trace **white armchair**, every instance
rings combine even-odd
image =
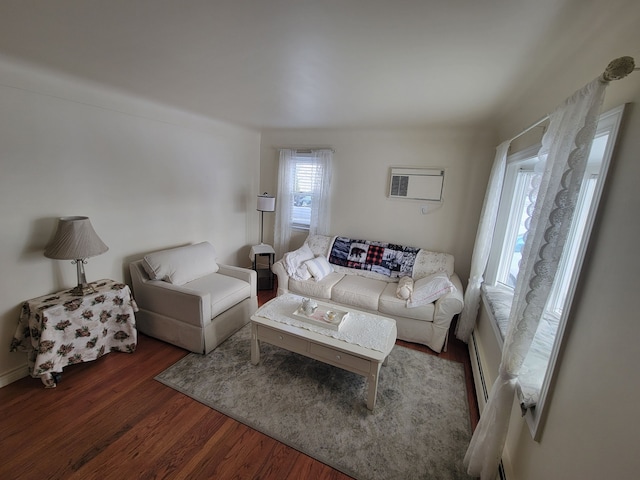
[[[140,332],[197,353],[208,353],[247,323],[257,308],[257,273],[250,269],[217,264],[214,247],[207,242],[152,253],[130,264],[134,296],[139,308],[136,318],[137,326]]]

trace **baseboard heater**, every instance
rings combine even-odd
[[[480,360],[474,333],[472,331],[471,337],[471,341],[473,345],[474,358],[471,360],[475,360],[476,365],[479,376],[485,406],[488,400],[488,390],[485,378],[483,371],[482,363]],[[504,468],[502,461],[501,461],[498,468],[498,472],[500,480],[507,480],[506,474]]]

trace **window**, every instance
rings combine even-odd
[[[596,133],[591,149],[573,217],[571,227],[547,303],[529,354],[523,366],[524,373],[519,380],[519,393],[521,401],[528,407],[527,420],[534,439],[539,437],[538,429],[547,392],[554,372],[555,362],[560,346],[577,281],[587,245],[623,111],[623,106],[600,115]],[[528,228],[527,222],[533,207],[533,202],[529,197],[539,145],[508,156],[505,177],[491,251],[485,277],[487,288],[496,287],[503,292],[513,291],[516,284]],[[504,338],[505,321],[497,329]],[[484,298],[491,302],[489,292]]]
[[[280,256],[289,251],[293,230],[305,230],[312,234],[325,234],[329,232],[330,214],[329,207],[333,150],[329,149],[307,150],[281,149],[280,154],[278,178],[278,198],[274,239],[276,252]]]
[[[539,145],[509,156],[502,201],[499,208],[496,235],[502,238],[502,242],[496,240],[490,257],[487,280],[492,283],[511,289],[515,288],[523,248],[528,228],[527,221],[534,205],[529,197]],[[577,203],[571,230],[567,242],[569,246],[565,249],[547,308],[548,312],[557,316],[561,315],[575,266],[577,262],[580,244],[586,233],[588,216],[596,193],[596,186],[603,164],[604,157],[610,134],[609,122],[601,122],[591,149],[588,166]]]
[[[315,195],[314,192],[315,179],[322,174],[320,166],[312,162],[309,156],[304,156],[299,154],[292,163],[293,191],[291,210],[291,224],[294,228],[303,229],[309,229],[311,220],[311,213]]]

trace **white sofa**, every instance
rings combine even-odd
[[[216,263],[215,248],[208,241],[196,244],[155,252],[130,264],[134,296],[139,308],[136,318],[138,331],[196,353],[208,353],[247,323],[257,308],[257,276],[254,270]]]
[[[411,278],[395,278],[382,274],[329,263],[319,259],[329,259],[335,236],[310,235],[299,250],[286,254],[271,267],[278,280],[278,294],[291,293],[336,304],[348,306],[393,318],[397,321],[398,339],[423,344],[438,352],[446,348],[449,328],[454,316],[463,310],[463,292],[461,282],[454,270],[454,257],[446,253],[432,252],[422,249],[416,255]],[[417,301],[417,296],[426,299],[424,287],[431,289],[437,279],[441,283],[446,281],[449,288],[436,295],[437,299],[426,303]],[[305,269],[317,270],[317,263],[327,276],[320,275],[305,279],[308,275]],[[304,260],[309,254],[308,250],[312,252],[313,261]],[[402,288],[404,283],[408,284],[403,292]],[[411,292],[407,297],[406,288]]]

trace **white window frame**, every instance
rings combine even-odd
[[[301,153],[297,153],[295,157],[295,161],[292,165],[292,171],[291,171],[293,190],[291,198],[292,203],[290,213],[290,222],[292,229],[309,231],[311,220],[311,203],[307,206],[302,204],[296,205],[297,199],[302,197],[309,196],[312,203],[315,199],[314,190],[312,182],[313,173],[307,177],[299,176],[297,170],[299,166],[304,166],[308,165],[312,169],[314,166],[310,154]],[[310,182],[307,186],[304,184]]]
[[[559,352],[564,342],[564,336],[575,291],[599,204],[624,111],[625,104],[602,114],[599,118],[595,138],[608,134],[608,138],[597,173],[588,165],[585,177],[596,174],[597,180],[593,190],[593,197],[584,222],[584,233],[576,247],[575,261],[570,277],[564,302],[560,301],[559,292],[555,283],[549,301],[554,302],[556,306],[562,304],[561,311],[556,308],[554,314],[558,316],[558,327],[536,407],[527,409],[525,417],[533,439],[539,442],[546,411],[546,406],[556,373]],[[540,145],[536,145],[508,156],[501,201],[494,231],[494,239],[485,276],[485,282],[490,285],[500,284],[509,288],[497,280],[504,274],[504,267],[500,269],[500,260],[503,250],[514,244],[514,231],[509,232],[509,217],[512,207],[504,200],[512,198],[516,189],[517,172],[521,169],[533,168]],[[563,255],[560,268],[566,260],[567,256]],[[585,195],[583,187],[579,195]],[[498,344],[502,345],[502,338],[499,338]],[[500,332],[496,324],[494,331]]]

